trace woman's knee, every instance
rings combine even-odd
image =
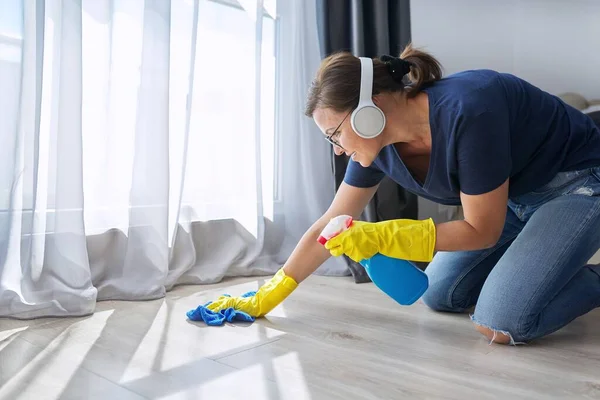
[[[476,330],[488,339],[490,343],[505,344],[514,344],[516,343],[510,332],[506,331],[498,330],[487,327],[483,325],[479,325],[478,323],[474,322]]]
[[[434,259],[425,270],[429,280],[429,286],[422,298],[423,302],[430,308],[436,311],[461,312],[471,309],[477,300],[482,284],[490,269],[487,265],[488,259],[479,252],[441,252],[436,255]]]
[[[422,298],[423,303],[433,310],[441,312],[464,312],[469,306],[465,304],[465,299],[457,295],[457,289],[454,284],[454,282],[432,281]]]
[[[430,286],[423,295],[422,298],[423,303],[431,309],[435,311],[448,311],[449,307],[447,303],[447,294],[444,290],[439,290]]]
[[[512,307],[508,304],[502,305],[498,304],[492,307],[488,304],[480,304],[478,303],[471,318],[476,330],[487,338],[492,343],[516,345],[532,339],[529,330],[523,331],[523,314],[519,311],[519,307]]]

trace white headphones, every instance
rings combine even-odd
[[[376,106],[372,100],[373,76],[373,62],[371,58],[359,57],[361,64],[361,75],[359,103],[357,107],[353,112],[351,116],[351,125],[354,131],[362,138],[369,139],[377,137],[384,129],[386,122],[385,116],[381,109]]]

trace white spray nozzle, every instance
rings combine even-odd
[[[330,239],[338,235],[342,232],[348,229],[351,225],[353,221],[352,217],[348,215],[341,215],[331,219],[330,221],[321,233],[317,241],[323,245]]]

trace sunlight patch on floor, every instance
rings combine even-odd
[[[100,336],[107,321],[111,315],[113,311],[105,311],[94,314],[92,318],[81,321],[74,325],[85,326],[86,341],[84,342],[78,340],[76,335],[72,337],[72,331],[68,329],[63,331],[55,338],[29,362],[12,377],[0,390],[0,398],[13,398],[17,395],[24,399],[36,398],[38,394],[28,392],[32,386],[26,383],[35,381],[44,384],[46,399],[60,398],[61,394],[68,386],[95,342]],[[72,346],[77,346],[78,351],[74,352]]]
[[[19,333],[29,328],[26,326],[24,327],[20,327],[18,328],[1,331],[0,332],[0,351],[4,348],[17,337],[18,337],[18,333]]]
[[[294,351],[275,358],[272,361],[275,378],[277,384],[280,392],[284,393],[288,392],[290,388],[293,388],[295,395],[300,398],[311,399],[310,392],[303,370],[301,361],[299,357],[298,352]]]

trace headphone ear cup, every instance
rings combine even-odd
[[[358,135],[363,138],[368,139],[376,137],[382,132],[385,126],[386,120],[384,113],[376,106],[371,102],[370,104],[360,105],[353,111],[351,118],[351,123],[352,127],[357,134]]]

